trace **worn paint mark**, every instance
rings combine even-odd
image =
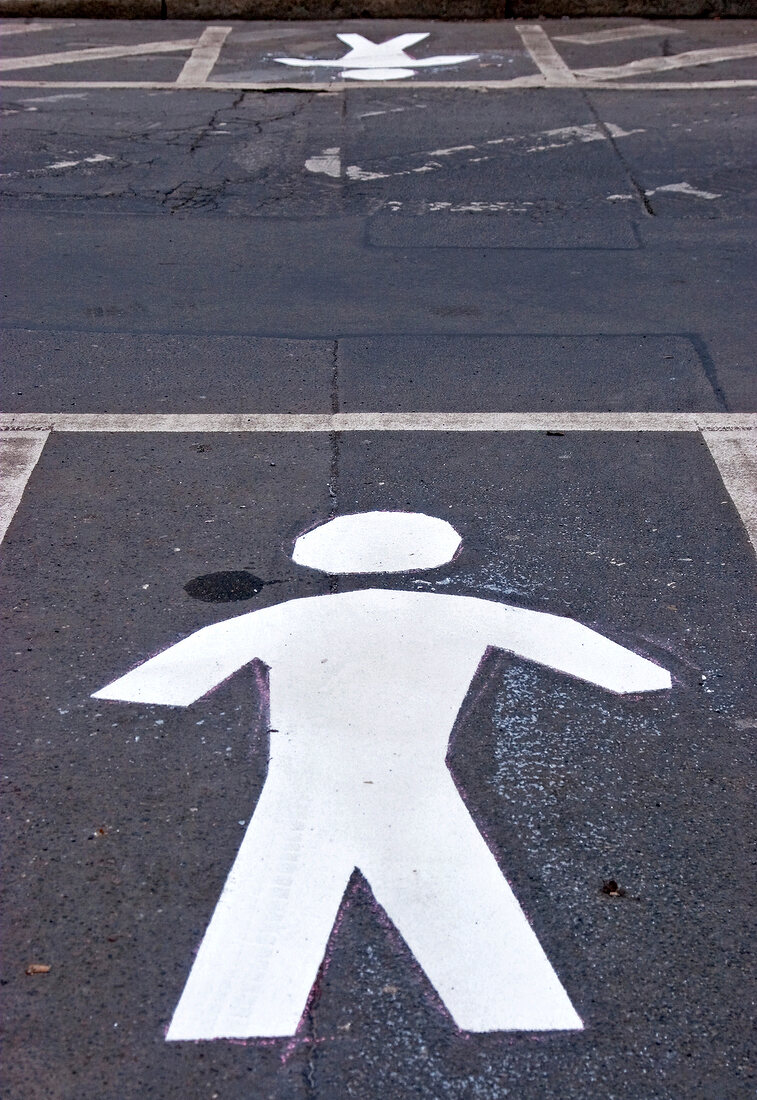
[[[595,81],[617,80],[643,73],[662,72],[748,58],[757,57],[757,43],[747,43],[726,47],[689,51],[669,56],[655,56],[637,60],[623,65],[576,70],[574,76]]]
[[[346,166],[345,174],[348,179],[355,181],[365,181],[389,178],[393,173],[372,172],[361,168],[355,165]]]
[[[73,99],[87,99],[87,93],[65,93],[57,95],[38,97],[31,97],[21,100],[22,103],[41,103],[45,104],[54,103],[61,101]]]
[[[591,123],[541,131],[531,135],[517,135],[487,140],[482,144],[487,147],[506,146],[509,151],[531,154],[569,147],[574,144],[582,144],[620,139],[646,132],[642,129],[625,130],[614,122],[602,123]],[[455,157],[462,154],[480,151],[478,146],[466,145],[418,152],[417,156],[441,158],[437,160],[430,160],[420,166],[390,171],[373,170],[356,165],[347,166],[344,171],[347,178],[354,181],[366,181],[399,177],[438,171],[445,167],[444,158]],[[473,164],[491,159],[492,153],[482,156],[467,156],[463,162]],[[522,143],[529,140],[534,143],[524,148],[518,148]]]
[[[358,119],[377,117],[388,114],[404,113],[409,110],[423,109],[427,109],[427,104],[415,104],[408,107],[387,108],[380,110],[370,111],[357,115]]]
[[[75,25],[71,23],[56,23],[33,23],[20,26],[4,25],[0,27],[0,36],[7,36],[21,34],[25,34],[54,29],[59,30]]]
[[[75,167],[85,164],[90,164],[101,163],[113,160],[111,156],[100,154],[96,154],[77,160],[55,162],[49,165],[45,166],[45,170],[57,170]]]
[[[650,190],[646,190],[645,193],[648,197],[658,193],[678,193],[707,200],[714,200],[723,196],[718,193],[713,193],[696,189],[686,182],[680,182],[661,186]]]
[[[324,174],[334,178],[339,178],[341,174],[341,166],[340,151],[339,147],[334,147],[323,150],[321,154],[308,158],[305,162],[305,167],[309,172],[317,174]]]
[[[422,201],[406,202],[399,200],[389,200],[382,205],[393,213],[404,212],[415,216],[442,212],[451,213],[477,214],[500,213],[526,213],[536,204],[526,201],[522,202],[508,201],[491,202],[487,201],[454,202],[448,201]]]
[[[672,28],[658,24],[635,24],[616,28],[571,35],[552,35],[555,40],[586,45],[597,45],[610,42],[657,36],[666,36],[684,33],[679,29]]]
[[[476,146],[471,144],[453,147],[437,149],[429,151],[427,155],[432,156],[449,156],[456,153],[468,151],[476,149]]]
[[[563,148],[576,143],[588,143],[609,140],[608,136],[614,139],[622,138],[647,131],[639,128],[628,131],[613,123],[592,123],[584,125],[563,127],[541,132],[539,136],[541,140],[527,148],[526,152],[531,153],[559,148]]]

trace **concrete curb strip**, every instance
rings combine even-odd
[[[214,20],[220,19],[311,20],[363,18],[461,20],[480,20],[509,18],[572,17],[717,18],[757,18],[757,0],[440,0],[289,0],[0,0],[0,17],[50,18],[171,19]]]

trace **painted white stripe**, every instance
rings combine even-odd
[[[0,59],[0,71],[12,71],[30,68],[48,67],[57,65],[142,55],[178,52],[195,49],[198,39],[183,39],[180,40],[107,47],[101,47],[70,51],[60,51],[54,53],[21,57]]]
[[[33,431],[35,432],[9,433],[0,437],[0,543],[4,539],[6,532],[17,509],[29,478],[41,454],[49,433],[45,431]]]
[[[687,182],[681,182],[664,185],[644,192],[648,197],[663,192],[678,193],[692,197],[696,197],[708,200],[714,200],[723,196],[719,193],[713,193],[696,189]]]
[[[516,24],[515,28],[532,59],[549,84],[572,84],[576,81],[574,75],[557,51],[542,28],[536,24],[530,24],[522,25]]]
[[[206,82],[212,71],[217,61],[224,43],[232,28],[228,26],[210,26],[205,29],[196,44],[177,79],[176,84],[185,84],[200,85]]]
[[[402,210],[407,213],[415,216],[438,213],[466,214],[489,213],[504,213],[511,214],[528,213],[529,209],[534,204],[527,201],[522,203],[511,201],[490,202],[486,201],[474,201],[457,203],[450,201],[439,201],[431,202],[420,200],[410,201],[388,200],[380,207],[394,213],[398,213]]]
[[[650,72],[661,72],[753,57],[757,57],[757,43],[747,43],[737,46],[689,51],[666,57],[658,56],[640,59],[620,66],[576,70],[576,77],[599,81],[614,79],[623,79],[626,75],[630,76]]]
[[[549,81],[541,73],[509,80],[456,81],[437,81],[413,80],[413,86],[425,89],[466,90],[487,92],[518,90],[524,88],[559,88],[568,86],[599,91],[677,91],[722,90],[757,87],[757,79],[746,78],[701,81],[615,82],[608,80],[575,79],[568,84]],[[174,82],[128,81],[61,81],[0,79],[0,87],[19,88],[57,89],[174,91],[181,90],[198,90],[216,92],[248,91],[253,92],[302,92],[316,94],[339,94],[358,86],[340,81],[314,83],[293,81],[257,82],[242,81],[230,82],[211,81],[198,85],[178,85]],[[378,90],[407,89],[407,82],[383,83],[365,80],[358,87]]]
[[[662,432],[702,432],[734,504],[757,551],[757,413],[567,413],[371,413],[349,414],[108,414],[30,413],[0,414],[0,486],[0,542],[16,510],[29,477],[51,431],[82,432],[268,432],[405,431],[492,432],[525,431]]]
[[[704,430],[703,435],[726,488],[746,529],[752,545],[757,553],[757,432],[750,435],[746,433],[730,434]]]
[[[592,45],[631,39],[656,36],[665,36],[683,33],[680,29],[669,28],[658,24],[637,24],[629,26],[574,35],[554,35],[555,40],[588,45]]]
[[[629,432],[646,431],[669,432],[757,432],[757,413],[593,412],[471,412],[467,413],[429,412],[372,412],[323,414],[295,413],[224,414],[58,413],[40,412],[0,414],[0,431],[133,432],[292,432],[302,433],[346,431],[448,431],[452,432],[565,431]]]
[[[4,25],[0,27],[0,36],[5,36],[30,33],[54,29],[58,30],[75,25],[71,23],[55,23],[44,23],[28,24],[21,26]]]
[[[70,94],[64,94],[48,96],[34,97],[26,98],[20,101],[25,104],[33,103],[31,104],[39,103],[48,104],[66,100],[77,99],[83,99],[87,98],[86,93],[72,93]]]
[[[525,152],[531,154],[566,147],[577,142],[583,143],[608,141],[608,137],[618,139],[645,132],[642,128],[626,131],[615,123],[607,122],[601,127],[595,123],[560,128],[527,135],[514,135],[506,138],[490,139],[480,148],[470,145],[425,151],[416,154],[431,158],[421,165],[393,171],[380,171],[355,165],[346,165],[344,173],[347,179],[354,181],[370,181],[438,171],[444,168],[441,158],[455,156],[468,152],[481,153],[490,147],[530,141],[535,143],[526,147]],[[322,163],[323,155],[306,161],[305,166],[307,170],[323,172],[327,170]],[[486,155],[466,156],[465,161],[472,164],[490,160],[494,154],[490,152]],[[499,209],[511,208],[515,206],[528,207],[531,203],[525,202],[520,204],[496,204]],[[444,203],[436,209],[447,208],[450,204]],[[329,174],[338,175],[339,171],[335,170]],[[430,208],[435,204],[427,204]]]
[[[44,170],[58,170],[70,168],[85,164],[92,164],[111,161],[113,158],[110,156],[102,154],[96,154],[86,157],[80,160],[70,161],[59,161],[46,166]]]

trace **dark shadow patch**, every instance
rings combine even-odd
[[[185,592],[193,598],[206,602],[231,602],[249,600],[258,594],[266,583],[247,570],[229,570],[206,574],[188,581],[184,586]]]

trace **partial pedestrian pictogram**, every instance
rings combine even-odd
[[[342,58],[333,60],[289,58],[281,57],[275,59],[278,63],[305,68],[316,67],[337,68],[342,70],[339,75],[343,78],[355,80],[388,80],[412,77],[419,68],[450,66],[477,59],[478,55],[444,55],[418,59],[410,57],[405,51],[429,37],[429,32],[402,34],[380,43],[375,43],[359,34],[351,33],[338,33],[337,38],[350,48]]]

